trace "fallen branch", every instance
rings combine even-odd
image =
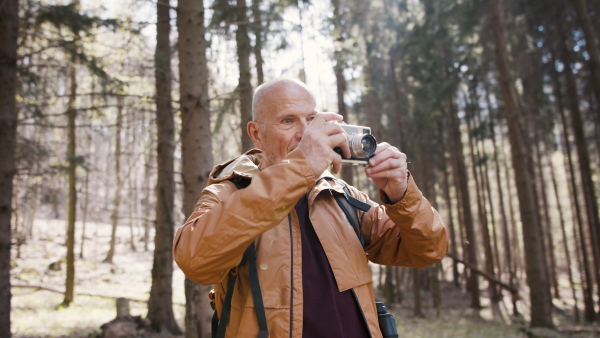
[[[11,288],[22,288],[40,290],[48,291],[61,294],[65,294],[65,291],[60,290],[45,286],[39,285],[28,285],[18,284],[16,285],[11,285]],[[136,299],[125,297],[120,297],[104,295],[96,294],[81,292],[77,292],[76,295],[89,296],[93,297],[97,297],[109,299],[113,299],[124,298],[128,300],[133,302],[146,303],[149,301],[148,300]],[[175,302],[172,303],[175,305],[179,305],[183,306],[186,304]]]
[[[518,290],[515,288],[501,281],[481,270],[480,270],[469,263],[465,261],[450,254],[446,255],[451,258],[455,261],[464,265],[472,271],[480,275],[490,281],[496,284],[509,291],[514,295],[518,295]]]

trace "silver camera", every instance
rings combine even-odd
[[[351,125],[343,123],[336,123],[341,126],[348,136],[349,147],[351,155],[351,158],[345,158],[340,148],[338,147],[334,148],[334,151],[342,156],[342,164],[361,165],[367,165],[368,160],[373,156],[377,148],[377,142],[375,138],[371,133],[371,127]]]

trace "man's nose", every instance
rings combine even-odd
[[[307,121],[303,121],[305,122],[301,122],[299,127],[296,133],[296,137],[299,141],[301,139],[304,133],[305,133],[309,126],[309,122]]]

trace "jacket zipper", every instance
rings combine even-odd
[[[351,291],[354,298],[359,309],[364,322],[369,333],[369,337],[373,338],[372,337],[371,331],[367,321],[361,305],[356,294],[354,289],[352,287]]]
[[[293,308],[294,302],[293,304],[294,288],[294,261],[293,256],[294,252],[293,247],[293,236],[292,229],[293,231],[291,214],[292,213],[288,214],[288,219],[290,235],[291,258],[290,281],[291,285],[290,292],[290,325],[289,332],[290,330],[289,336],[292,337],[293,329]]]

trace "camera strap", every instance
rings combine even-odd
[[[344,213],[350,225],[353,229],[359,240],[363,249],[366,245],[365,240],[360,230],[360,222],[358,218],[358,210],[362,210],[364,212],[368,211],[370,208],[372,206],[353,197],[350,192],[348,187],[345,182],[341,180],[335,179],[335,181],[343,187],[344,193],[343,195],[335,193],[333,195],[338,205]]]

